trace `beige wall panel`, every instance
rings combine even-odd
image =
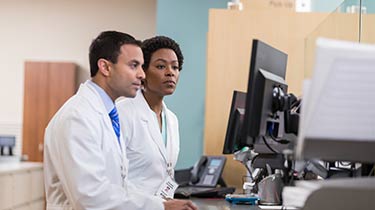
[[[215,155],[222,154],[222,150],[224,141],[230,106],[233,90],[239,90],[246,91],[250,61],[250,55],[252,39],[257,38],[287,53],[289,57],[287,71],[287,81],[289,85],[289,91],[296,93],[298,96],[301,92],[301,87],[304,76],[304,47],[305,39],[318,25],[328,14],[296,13],[286,10],[260,10],[252,9],[241,11],[235,11],[212,9],[209,14],[208,46],[207,51],[207,76],[205,126],[205,134],[204,153],[210,155]],[[224,174],[224,178],[229,184],[237,187],[241,187],[241,178],[245,173],[244,167],[239,164],[232,161],[232,156],[228,156],[228,160]]]
[[[363,22],[362,29],[363,27],[362,32],[361,42],[374,44],[375,42],[375,14],[366,14],[362,16],[362,24]]]

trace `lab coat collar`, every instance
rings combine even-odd
[[[141,90],[137,92],[136,101],[140,101],[139,106],[144,110],[148,110],[145,114],[141,116],[141,120],[145,121],[147,124],[147,126],[152,137],[160,152],[167,163],[171,161],[167,156],[167,151],[164,143],[162,137],[162,135],[158,126],[158,123],[154,113],[149,106]],[[167,124],[167,147],[170,143],[172,141],[168,141],[169,136],[169,132],[170,128]],[[163,112],[165,112],[166,116],[167,122],[168,124],[168,116],[166,112],[167,109],[165,104],[163,101]]]
[[[88,80],[83,84],[81,84],[79,89],[78,90],[77,95],[79,95],[87,99],[91,104],[95,111],[99,112],[101,114],[106,114],[106,109],[102,100],[101,99],[100,95],[97,92],[93,86],[89,85],[89,80]]]
[[[88,80],[87,83],[89,85],[93,87],[94,87],[95,91],[99,94],[106,109],[107,113],[110,113],[112,111],[115,106],[114,102],[112,100],[108,94],[104,91],[104,89],[97,84],[92,81],[93,80]]]
[[[101,114],[105,121],[105,125],[108,129],[113,130],[111,120],[108,114],[105,106],[99,94],[92,85],[89,84],[89,80],[88,80],[83,84],[81,84],[77,94],[87,99],[90,103],[94,109],[96,111],[100,114]],[[126,152],[120,149],[125,147],[123,139],[121,139],[120,143],[122,147],[118,146],[117,147],[118,154],[122,156],[120,157],[124,157],[125,153]],[[112,132],[112,136],[113,136],[112,140],[116,142],[117,145],[118,145],[118,141],[115,132]],[[120,134],[120,138],[123,138],[123,136],[121,132]]]

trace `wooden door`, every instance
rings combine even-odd
[[[24,102],[23,125],[23,154],[28,156],[29,161],[43,162],[43,157],[44,131],[49,121],[66,100],[74,94],[76,90],[76,65],[72,63],[52,62],[26,62],[25,65],[24,90]]]

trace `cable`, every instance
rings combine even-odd
[[[282,144],[286,144],[290,143],[290,141],[283,139],[278,139],[276,138],[272,135],[270,135],[271,139],[276,142]]]
[[[253,165],[253,164],[256,158],[257,159],[259,156],[259,154],[258,154],[254,156],[251,161],[251,165]]]
[[[278,154],[281,152],[278,152],[271,147],[270,146],[267,142],[264,135],[263,137],[262,135],[262,138],[264,142],[268,149],[272,151],[273,153]]]
[[[253,177],[252,173],[250,169],[246,163],[243,163],[243,166],[244,164],[249,173],[250,177]]]
[[[368,176],[370,177],[372,173],[373,175],[375,168],[375,165],[371,170]]]
[[[271,138],[272,140],[278,143],[282,144],[286,144],[290,143],[290,141],[283,139],[279,139],[274,136],[273,135],[273,124],[275,123],[272,123],[272,127],[270,126],[268,130],[268,134]]]
[[[291,165],[290,171],[292,172],[291,177],[289,181],[288,186],[291,186],[292,182],[293,184],[294,178],[295,165],[295,161],[294,158],[291,162],[292,166]]]
[[[252,182],[253,180],[252,181],[253,177],[245,175],[243,176],[242,177],[242,183],[246,182],[248,177],[249,178],[250,178]]]

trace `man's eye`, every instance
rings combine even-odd
[[[136,69],[137,68],[139,64],[135,63],[131,63],[133,64],[130,64],[130,66],[132,69]]]

